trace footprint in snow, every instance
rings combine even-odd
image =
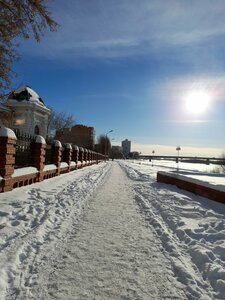
[[[8,216],[9,214],[9,213],[2,211],[0,211],[0,217]]]

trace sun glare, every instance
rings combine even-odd
[[[198,114],[202,113],[207,110],[208,107],[211,99],[210,98],[210,97],[206,92],[202,91],[194,91],[190,93],[185,97],[185,102],[186,108],[189,112],[194,114]]]

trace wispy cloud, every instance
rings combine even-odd
[[[126,94],[118,93],[99,93],[95,94],[84,94],[79,96],[79,98],[86,99],[96,98],[99,99],[104,99],[104,100],[108,98],[120,98],[129,99],[133,97],[134,96]]]
[[[47,33],[42,42],[38,47],[30,42],[24,45],[23,51],[30,54],[49,57],[51,56],[63,59],[74,57],[113,58],[155,53],[162,51],[166,48],[171,47],[181,47],[193,45],[204,45],[207,43],[213,43],[213,40],[225,34],[224,20],[225,8],[225,1],[216,0],[216,4],[208,0],[191,1],[137,0],[95,0],[91,1],[75,0],[66,0],[68,1],[55,0],[51,8],[54,17],[60,25],[58,32],[54,33]]]
[[[198,123],[212,123],[216,121],[213,120],[165,120],[161,122],[165,123],[169,123],[182,124]]]

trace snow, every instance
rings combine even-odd
[[[65,145],[66,149],[70,149],[71,151],[72,147],[71,144],[67,143]]]
[[[78,161],[77,164],[77,166],[79,169],[82,165],[81,161]]]
[[[46,142],[44,138],[40,135],[36,135],[35,139],[35,143],[44,144],[46,144]]]
[[[30,174],[34,174],[38,172],[37,168],[33,167],[23,167],[25,168],[21,168],[15,169],[13,175],[12,173],[12,177],[15,177],[22,176]]]
[[[2,137],[6,137],[11,138],[16,140],[17,139],[15,133],[14,134],[13,130],[10,129],[3,126],[0,126],[0,136]]]
[[[205,187],[225,192],[225,175],[223,174],[210,174],[206,175],[204,174],[200,175],[196,175],[192,173],[185,173],[185,175],[178,173],[166,172],[160,171],[159,173],[163,175],[166,175],[175,178],[183,180],[187,182],[198,184]],[[222,184],[218,184],[219,181]]]
[[[73,145],[73,149],[76,151],[79,151],[79,147],[77,145]]]
[[[19,88],[14,91],[15,94],[17,94],[25,90],[27,90],[29,92],[33,99],[40,101],[39,100],[40,96],[32,89],[26,86],[23,86]]]
[[[225,174],[207,174],[209,175],[203,174],[197,174],[199,175],[193,174],[187,174],[186,177],[190,177],[192,178],[197,180],[203,182],[208,182],[211,186],[212,187],[220,190],[225,191]],[[216,186],[217,184],[217,188]]]
[[[54,140],[53,143],[54,146],[57,147],[61,148],[62,146],[61,142],[57,140]]]
[[[40,96],[32,89],[31,88],[26,86],[23,86],[19,88],[14,91],[15,94],[18,94],[25,90],[29,91],[28,92],[31,96],[29,100],[31,102],[38,103],[36,104],[43,105],[43,104],[40,100]],[[8,99],[14,101],[16,100],[13,99]]]
[[[57,170],[56,169],[56,165],[54,164],[47,164],[49,165],[45,165],[43,171]]]
[[[225,206],[182,190],[177,187],[156,182],[156,171],[168,171],[169,165],[163,166],[146,162],[114,161],[90,166],[31,185],[0,194],[0,299],[125,299],[129,300],[140,299],[224,299],[225,287]]]
[[[68,167],[68,163],[64,162],[61,162],[60,165],[61,169],[62,168]]]

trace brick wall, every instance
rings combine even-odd
[[[97,163],[105,159],[104,155],[92,151],[87,149],[80,148],[75,145],[72,145],[68,143],[64,145],[64,153],[65,161],[61,163],[62,146],[60,141],[55,140],[52,145],[52,164],[48,165],[45,165],[46,143],[44,138],[40,135],[36,135],[35,140],[31,145],[32,149],[31,166],[14,170],[15,161],[16,147],[15,147],[17,138],[12,130],[4,127],[0,127],[0,192],[4,192],[12,190],[14,188],[23,186],[37,182],[63,174],[77,169]]]
[[[213,200],[218,202],[225,203],[225,191],[215,189],[212,187],[204,185],[204,183],[200,184],[202,183],[200,181],[192,182],[183,176],[176,176],[173,174],[162,172],[158,172],[157,175],[157,181],[160,182],[177,186],[177,187],[193,193],[200,196]]]

